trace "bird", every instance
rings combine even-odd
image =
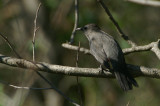
[[[95,58],[101,65],[99,66],[104,67],[107,69],[110,69],[111,71],[115,76],[120,86],[123,90],[124,91],[132,90],[133,88],[133,86],[138,87],[138,85],[136,81],[127,70],[127,66],[125,60],[124,55],[120,46],[116,40],[110,35],[100,29],[97,25],[92,23],[93,24],[88,24],[82,27],[75,29],[81,31],[82,31],[87,38],[89,42],[90,50],[91,53]],[[102,69],[103,71],[103,68]]]

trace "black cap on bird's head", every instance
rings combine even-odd
[[[93,30],[96,31],[101,29],[95,24],[88,24],[83,27],[77,28],[76,30],[84,31],[84,32],[89,30]]]

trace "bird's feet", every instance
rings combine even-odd
[[[100,71],[99,72],[100,74],[104,73],[104,69],[105,70],[102,66],[101,64],[99,68]]]
[[[102,74],[105,72],[103,71],[109,71],[109,69],[106,69],[101,66],[103,65],[100,65],[99,70],[100,70],[99,73]]]

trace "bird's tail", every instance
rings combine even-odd
[[[138,85],[135,79],[128,73],[124,73],[117,71],[113,72],[115,73],[115,76],[118,81],[119,84],[121,88],[125,91],[131,90],[133,88],[133,84],[135,87],[138,87]]]

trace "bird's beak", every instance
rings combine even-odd
[[[77,28],[76,31],[82,31],[84,29],[81,27],[79,28]]]

